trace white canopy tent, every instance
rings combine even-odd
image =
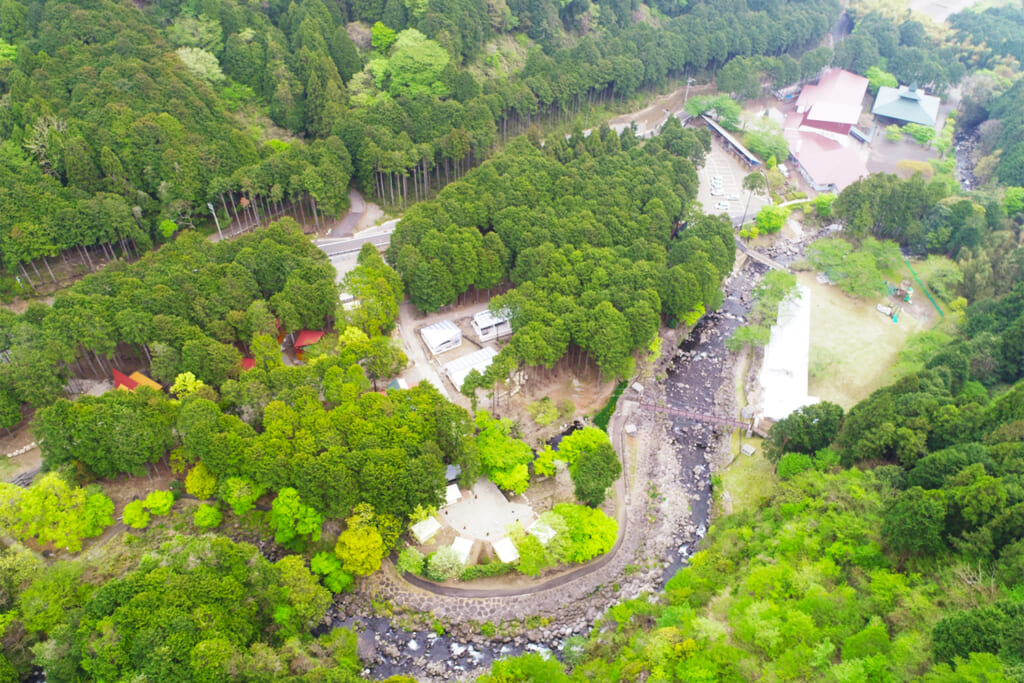
[[[441,528],[441,524],[433,517],[429,518],[411,526],[410,530],[418,544],[423,544],[429,542],[437,533]]]
[[[519,560],[519,553],[512,541],[507,536],[492,543],[492,546],[499,561],[505,563],[511,563]]]
[[[464,537],[456,537],[451,546],[454,551],[463,565],[467,563],[470,553],[471,553],[474,541]]]
[[[421,336],[432,354],[436,355],[458,347],[462,342],[462,334],[459,328],[452,322],[448,320],[444,320],[425,327],[420,330]]]

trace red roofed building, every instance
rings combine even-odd
[[[825,71],[816,85],[808,85],[804,87],[797,101],[797,113],[802,115],[800,126],[812,128],[841,136],[849,135],[851,127],[857,123],[863,108],[863,101],[868,85],[868,79],[841,69],[830,69]]]
[[[115,388],[132,391],[139,385],[127,375],[114,368],[112,371]]]
[[[249,371],[255,367],[255,359],[251,358],[242,358],[240,363],[243,371]]]
[[[324,336],[324,332],[320,331],[302,330],[297,337],[294,345],[296,349],[299,349],[316,343]]]
[[[139,386],[147,386],[158,391],[162,391],[163,387],[158,383],[138,371],[134,372],[129,376],[113,368],[112,372],[115,388],[129,391],[133,391]]]
[[[324,335],[324,331],[313,331],[304,329],[296,337],[294,345],[296,353],[296,357],[301,361],[305,361],[304,348],[319,342]]]
[[[838,193],[858,179],[869,175],[865,160],[861,156],[859,145],[847,136],[848,143],[844,145],[833,138],[804,130],[787,130],[783,132],[790,148],[790,156],[796,160],[798,170],[811,187],[816,191]]]

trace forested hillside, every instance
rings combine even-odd
[[[545,144],[541,152],[520,139],[501,155],[442,191],[437,200],[418,204],[408,212],[393,236],[388,257],[403,277],[412,302],[423,310],[436,310],[471,289],[490,289],[510,281],[516,288],[491,301],[492,308],[509,314],[515,335],[502,354],[515,364],[552,368],[570,349],[589,355],[606,376],[627,377],[632,371],[632,353],[647,348],[664,320],[678,321],[689,315],[695,318],[718,301],[720,280],[731,270],[735,252],[731,225],[722,217],[707,217],[691,206],[697,183],[694,163],[702,164],[711,142],[706,131],[685,130],[673,118],[661,135],[641,146],[628,129],[621,137],[607,129]],[[684,217],[691,223],[685,230],[677,231]]]
[[[604,377],[628,379],[663,327],[690,324],[722,303],[719,287],[735,259],[734,229],[727,218],[703,215],[694,200],[710,137],[671,118],[660,135],[646,141],[593,123],[636,96],[691,77],[716,78],[724,123],[738,122],[738,102],[815,75],[828,63],[865,74],[873,84],[917,82],[939,92],[963,82],[962,131],[977,130],[976,171],[984,186],[966,193],[952,179],[951,135],[934,143],[945,156],[909,178],[878,174],[851,184],[826,208],[844,227],[842,242],[821,243],[818,253],[854,268],[868,238],[897,241],[907,254],[931,258],[926,284],[948,311],[945,326],[913,338],[893,372],[895,381],[847,411],[826,401],[776,423],[761,446],[782,482],[744,511],[717,517],[700,549],[662,592],[610,607],[588,636],[568,639],[559,660],[530,655],[496,663],[487,681],[643,680],[1024,681],[1024,316],[1024,128],[1019,6],[960,13],[945,32],[908,17],[851,9],[855,30],[833,50],[822,42],[841,10],[838,0],[338,0],[187,0],[0,0],[0,297],[53,285],[52,305],[33,300],[20,315],[0,309],[0,427],[13,428],[30,416],[44,471],[26,488],[0,482],[0,681],[23,679],[38,665],[50,680],[355,682],[363,671],[354,632],[318,629],[332,601],[396,552],[400,569],[441,580],[462,572],[399,542],[411,522],[429,518],[445,500],[446,466],[459,465],[462,485],[485,475],[505,490],[521,494],[533,476],[555,474],[555,451],[532,452],[511,420],[467,412],[425,382],[411,389],[380,389],[408,363],[392,333],[405,294],[423,312],[492,294],[491,309],[509,316],[514,333],[485,374],[472,373],[462,390],[499,389],[515,369],[596,366]],[[561,442],[580,506],[560,502],[546,518],[560,539],[550,548],[518,527],[519,571],[532,576],[559,562],[583,562],[614,547],[618,523],[597,509],[621,469],[608,436],[590,427]],[[350,187],[403,214],[384,259],[368,244],[343,284],[359,306],[340,307],[334,269],[301,228],[322,228],[343,213]],[[80,378],[109,375],[115,351],[169,387],[66,398]],[[282,358],[280,335],[306,328],[328,331],[294,365]],[[270,224],[238,239],[213,242],[209,202],[222,223]],[[514,565],[494,561],[467,574],[495,577]],[[657,512],[658,491],[633,479],[639,495]]]
[[[763,449],[783,481],[743,512],[720,516],[688,566],[668,582],[663,593],[623,603],[609,610],[588,638],[567,646],[567,666],[531,655],[498,663],[485,681],[685,680],[690,681],[789,680],[814,681],[1019,681],[1024,673],[1024,561],[1024,436],[1024,384],[1014,349],[1022,335],[997,337],[1022,312],[1020,283],[1009,294],[970,306],[961,337],[941,343],[923,356],[919,370],[876,392],[847,412],[827,402],[799,410],[772,427]]]
[[[499,140],[523,131],[533,122],[553,122],[598,102],[633,96],[639,89],[664,85],[671,76],[722,65],[733,55],[794,53],[813,45],[831,25],[839,4],[825,0],[778,3],[667,3],[653,16],[637,23],[634,7],[616,3],[399,2],[324,3],[320,0],[252,6],[228,0],[181,5],[168,1],[137,7],[129,3],[5,0],[0,23],[0,251],[4,268],[27,284],[55,278],[52,259],[76,257],[76,268],[92,270],[95,260],[134,255],[182,228],[209,221],[207,202],[213,203],[222,221],[257,221],[259,214],[288,210],[313,224],[342,210],[350,177],[365,191],[394,204],[425,197],[492,154]],[[6,291],[22,291],[7,279]]]

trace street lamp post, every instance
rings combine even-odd
[[[216,212],[212,203],[208,201],[207,205],[212,214],[213,215],[218,232],[220,241],[223,241],[223,235]]]

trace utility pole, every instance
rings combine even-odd
[[[212,214],[213,215],[218,232],[220,242],[224,239],[216,212],[212,202],[208,202],[207,205]]]
[[[688,94],[690,86],[694,83],[695,79],[691,77],[690,76],[687,80],[687,85],[684,97],[684,106],[688,98]]]

